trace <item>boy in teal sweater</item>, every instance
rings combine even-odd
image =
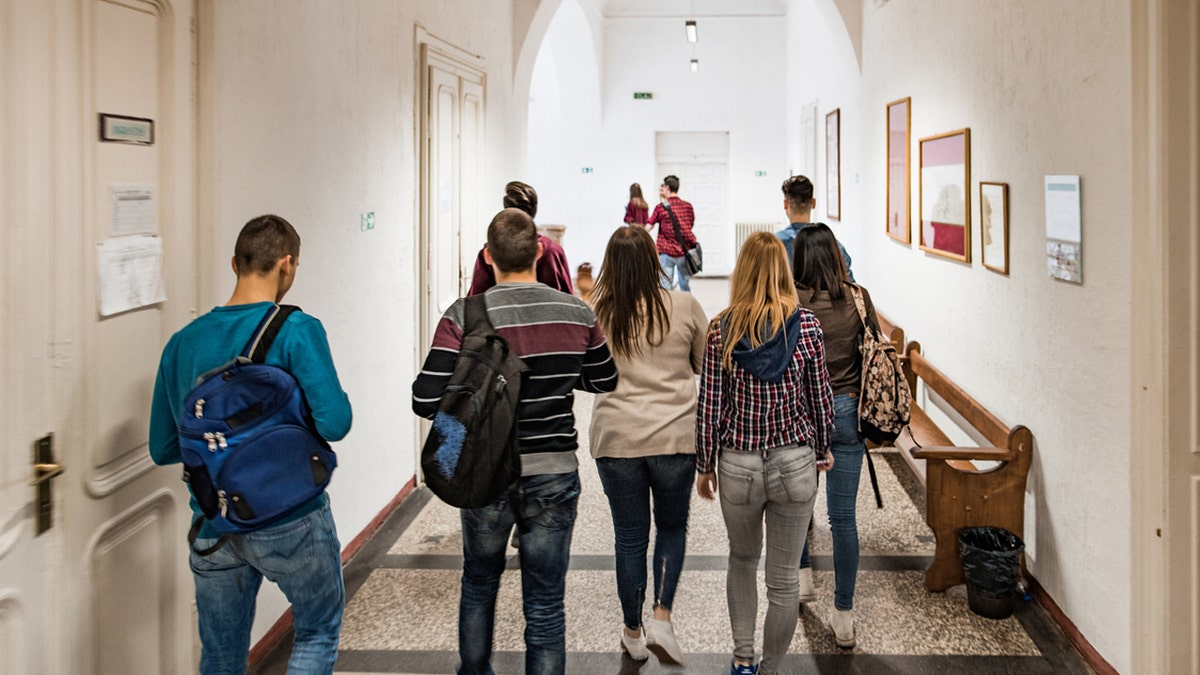
[[[257,592],[264,576],[278,585],[291,603],[296,636],[288,672],[331,673],[336,656],[344,603],[339,543],[325,492],[277,524],[232,538],[227,544],[205,557],[194,552],[215,545],[218,536],[205,519],[189,558],[194,578],[202,649],[200,669],[202,673],[245,673]],[[237,239],[232,265],[238,281],[230,301],[191,322],[172,337],[163,351],[152,402],[149,451],[157,465],[181,463],[177,423],[184,401],[201,375],[237,357],[267,312],[282,300],[296,278],[301,238],[284,218],[268,214],[247,222]],[[339,382],[324,329],[318,319],[298,311],[288,317],[267,354],[265,362],[286,369],[296,379],[310,407],[317,433],[327,441],[339,441],[350,429],[352,414],[349,401]],[[203,515],[193,496],[190,505],[196,517]]]

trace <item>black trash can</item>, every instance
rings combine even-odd
[[[1018,584],[1020,576],[1020,560],[1025,546],[1020,537],[1002,528],[994,527],[974,527],[961,530],[958,538],[967,588],[969,608],[978,615],[994,619],[1004,619],[1011,615],[1018,597]]]

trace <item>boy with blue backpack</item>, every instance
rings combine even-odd
[[[157,465],[183,463],[195,519],[189,538],[201,643],[200,673],[245,673],[256,599],[263,576],[279,585],[291,604],[295,636],[288,672],[331,673],[336,659],[344,602],[340,549],[325,488],[337,461],[327,442],[343,439],[351,426],[351,407],[335,371],[325,331],[319,321],[293,307],[278,305],[293,283],[298,266],[300,236],[281,216],[264,215],[247,222],[237,239],[232,265],[238,281],[230,301],[191,322],[172,337],[162,354],[151,410],[149,451]]]

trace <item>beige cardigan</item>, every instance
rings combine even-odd
[[[616,391],[596,395],[589,434],[592,457],[636,457],[695,452],[695,414],[697,399],[696,375],[700,372],[706,342],[708,321],[699,303],[689,292],[664,291],[670,322],[670,330],[660,346],[650,346],[643,338],[641,353],[631,360],[613,355],[620,375]]]

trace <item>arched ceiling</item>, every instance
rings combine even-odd
[[[668,17],[691,16],[705,17],[720,16],[784,16],[787,12],[787,0],[655,0],[651,3],[644,0],[581,0],[581,3],[592,4],[599,14],[607,18],[624,17]]]

